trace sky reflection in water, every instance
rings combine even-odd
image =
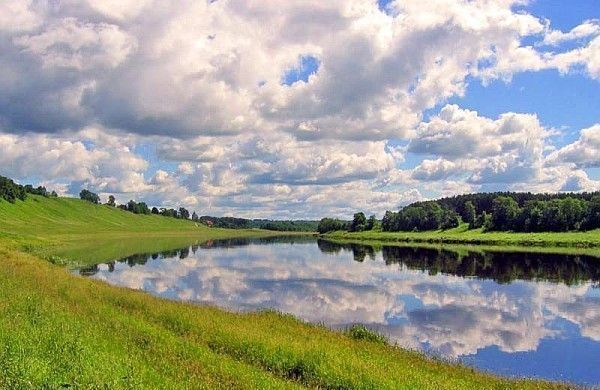
[[[311,322],[321,322],[337,329],[361,322],[384,334],[402,346],[423,350],[450,358],[457,358],[469,364],[505,375],[532,376],[600,385],[600,259],[582,256],[505,253],[457,253],[449,251],[395,247],[384,247],[379,252],[368,246],[334,244],[330,242],[294,238],[288,239],[236,240],[219,241],[160,254],[133,256],[125,259],[80,270],[81,274],[122,286],[144,290],[152,294],[173,299],[213,304],[233,310],[277,309]]]

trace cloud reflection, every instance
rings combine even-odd
[[[145,291],[173,299],[213,304],[232,310],[252,310],[271,308],[292,314],[307,321],[323,323],[337,328],[356,323],[363,323],[383,333],[402,346],[428,350],[452,358],[475,354],[484,348],[493,346],[506,353],[536,351],[543,339],[566,337],[563,331],[550,325],[556,320],[567,321],[579,328],[580,336],[600,342],[600,296],[593,283],[597,280],[586,281],[584,276],[574,284],[516,279],[504,284],[489,278],[466,277],[457,271],[454,275],[420,268],[416,265],[391,259],[389,254],[366,250],[367,255],[354,261],[353,251],[308,243],[265,245],[255,244],[199,250],[158,256],[142,256],[141,264],[132,266],[132,262],[99,266],[94,277],[115,284]],[[460,258],[447,262],[447,267],[455,267]],[[494,262],[487,261],[487,273]],[[543,274],[536,271],[536,279]],[[433,259],[430,252],[425,258]]]

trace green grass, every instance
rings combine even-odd
[[[212,239],[236,237],[275,235],[275,232],[255,230],[235,230],[212,228],[186,220],[182,220],[156,215],[138,215],[105,205],[98,205],[72,198],[45,198],[40,196],[30,195],[26,201],[18,201],[14,204],[0,200],[0,244],[32,253],[44,258],[73,266],[86,265],[139,253],[180,248],[184,246]]]
[[[349,232],[338,231],[325,234],[324,238],[335,240],[381,242],[424,243],[437,244],[462,244],[496,246],[513,247],[539,247],[562,248],[590,248],[595,249],[600,248],[600,229],[584,232],[554,232],[532,233],[496,232],[484,232],[480,229],[468,230],[468,225],[464,224],[457,228],[445,230],[418,232],[383,232],[379,231]]]
[[[33,197],[27,201],[12,205],[0,202],[0,389],[57,388],[155,389],[222,388],[270,389],[275,388],[383,389],[390,388],[421,389],[527,389],[562,388],[566,386],[538,381],[505,379],[477,372],[469,368],[436,360],[389,345],[377,334],[358,328],[343,332],[335,332],[319,326],[306,324],[290,316],[271,312],[240,314],[209,307],[165,300],[140,292],[108,285],[98,281],[73,275],[65,268],[43,260],[39,256],[55,256],[63,245],[68,247],[62,256],[84,256],[87,263],[107,256],[126,255],[148,243],[153,251],[162,245],[175,245],[172,240],[199,240],[243,234],[264,234],[260,232],[223,231],[197,227],[193,223],[154,216],[139,216],[70,199],[48,199]],[[96,248],[110,242],[119,237],[124,243],[107,250]]]

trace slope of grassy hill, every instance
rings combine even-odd
[[[0,204],[0,389],[59,388],[159,389],[196,388],[281,388],[382,389],[391,388],[432,389],[525,389],[566,388],[562,385],[537,381],[505,379],[478,372],[466,367],[433,360],[417,353],[390,346],[365,332],[347,333],[334,332],[319,326],[305,324],[289,316],[269,312],[244,314],[227,312],[216,308],[170,301],[74,275],[63,267],[45,261],[39,256],[54,256],[62,250],[71,259],[81,255],[87,261],[107,259],[149,246],[154,250],[163,245],[175,245],[172,240],[196,240],[264,233],[255,231],[207,229],[190,222],[155,216],[140,216],[71,199],[50,199],[32,196],[24,202]]]
[[[272,232],[253,230],[234,230],[212,228],[190,221],[155,215],[143,215],[135,214],[105,205],[97,205],[77,199],[69,198],[48,198],[30,194],[25,201],[17,200],[14,204],[0,200],[0,242],[58,262],[74,264],[92,263],[116,257],[149,251],[179,248],[196,242],[219,238],[266,235],[276,234]]]

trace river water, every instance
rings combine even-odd
[[[242,239],[215,241],[162,253],[142,254],[78,270],[81,274],[113,284],[146,291],[151,294],[171,299],[212,304],[231,310],[276,309],[313,323],[323,323],[333,328],[344,328],[360,323],[380,332],[399,345],[464,363],[502,375],[535,377],[600,386],[600,257],[507,252],[460,251],[392,246],[377,248],[361,245],[341,245],[322,240],[297,238]]]

